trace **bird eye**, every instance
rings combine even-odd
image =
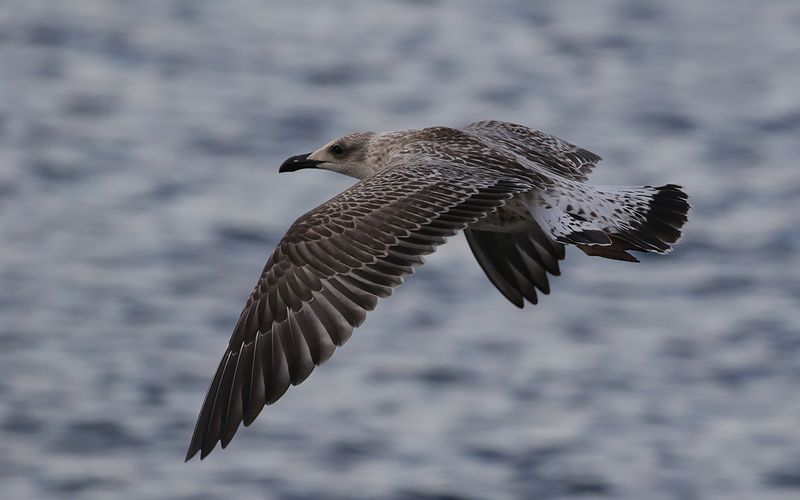
[[[344,151],[343,147],[338,144],[334,144],[330,149],[330,150],[335,156],[339,156],[343,155]]]

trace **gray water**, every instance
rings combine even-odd
[[[59,1],[0,0],[0,498],[336,499],[797,499],[800,491],[800,2],[736,0],[616,1],[273,1],[241,0]],[[204,462],[182,463],[200,404],[244,301],[278,239],[297,216],[352,183],[327,171],[277,175],[279,162],[348,132],[465,124],[482,118],[515,121],[557,134],[604,156],[591,181],[615,184],[683,184],[694,204],[683,242],[670,256],[643,256],[641,265],[607,261],[570,250],[551,294],[535,307],[516,310],[487,282],[460,236],[442,248],[323,366]]]

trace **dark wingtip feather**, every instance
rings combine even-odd
[[[204,399],[193,433],[187,453],[185,461],[190,460],[197,452],[202,450],[208,431],[209,424],[211,420],[213,409],[222,376],[230,354],[226,354],[221,360],[217,370]],[[206,454],[201,453],[201,460]]]
[[[211,447],[205,448],[205,447],[201,449],[200,459],[201,461],[209,455],[210,453],[216,446],[217,441],[215,441],[209,446]]]
[[[523,233],[503,233],[466,229],[465,236],[478,263],[494,286],[516,307],[523,308],[526,300],[534,305],[539,302],[537,290],[547,294],[550,290],[546,272],[556,275],[558,271],[558,255],[556,249],[546,240],[542,242],[539,234],[534,231]]]

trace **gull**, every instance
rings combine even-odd
[[[246,303],[205,398],[186,457],[187,462],[199,451],[203,459],[220,443],[225,449],[242,423],[250,426],[265,405],[275,403],[291,385],[300,384],[340,346],[344,344],[381,298],[387,297],[448,237],[462,230],[476,259],[490,281],[515,306],[538,302],[538,293],[550,293],[548,275],[560,275],[559,262],[565,255],[565,245],[573,245],[587,254],[616,260],[639,262],[628,250],[666,254],[679,239],[689,211],[688,197],[679,185],[630,187],[586,184],[587,178],[601,157],[556,137],[521,125],[498,121],[479,121],[463,128],[437,127],[386,133],[358,132],[333,140],[316,151],[286,159],[278,172],[291,172],[303,169],[325,169],[360,179],[353,186],[298,218],[278,243]]]

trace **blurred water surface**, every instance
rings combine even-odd
[[[0,498],[14,498],[458,499],[549,498],[694,499],[792,499],[800,497],[800,139],[800,4],[794,1],[717,0],[554,2],[449,0],[264,2],[253,0],[46,1],[1,0],[0,19]],[[492,118],[520,122],[557,134],[603,155],[592,181],[619,184],[683,183],[694,203],[684,242],[670,257],[645,257],[639,266],[590,258],[571,250],[551,294],[535,307],[516,311],[486,281],[460,236],[443,248],[322,367],[204,463],[182,461],[201,401],[238,314],[271,249],[295,217],[352,183],[325,171],[277,176],[279,162],[353,130],[393,130]]]

